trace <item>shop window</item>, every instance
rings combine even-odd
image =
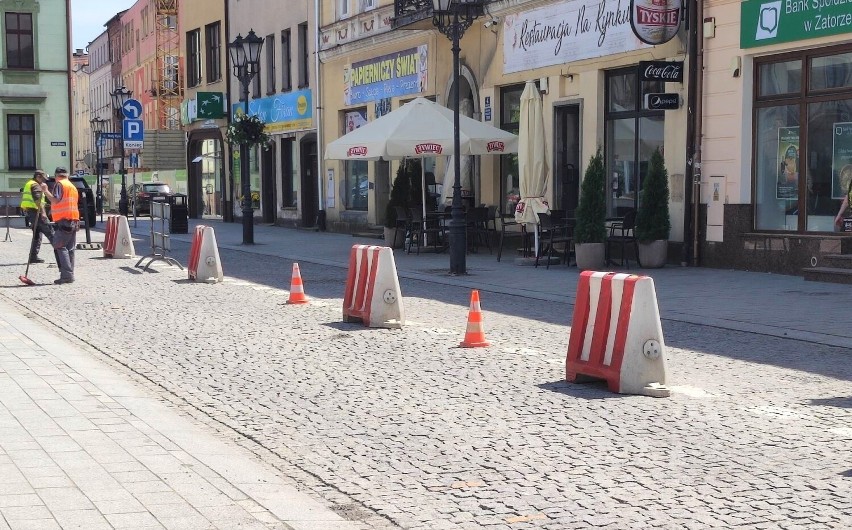
[[[502,200],[499,206],[502,215],[514,215],[515,207],[520,199],[518,163],[517,154],[500,155],[500,189]],[[500,128],[514,134],[518,134],[520,118],[520,98],[525,85],[515,85],[502,88],[500,95]]]
[[[650,111],[643,108],[644,94],[664,92],[664,83],[657,81],[641,82],[634,67],[607,72],[606,83],[606,115],[605,152],[607,175],[607,191],[608,215],[621,217],[626,211],[640,207],[639,201],[641,185],[648,168],[648,163],[653,152],[664,145],[664,111]]]
[[[297,176],[294,170],[294,138],[282,138],[281,143],[282,169],[282,199],[284,208],[293,208],[297,207]]]
[[[35,115],[25,115],[9,114],[7,118],[6,136],[8,153],[9,169],[14,170],[31,169],[35,169],[36,165],[35,138]]]
[[[344,161],[344,206],[350,210],[367,210],[369,185],[368,180],[368,164],[366,160]],[[366,108],[344,112],[344,135],[366,124]]]
[[[852,62],[852,51],[847,48],[809,50],[783,56],[756,59],[758,83],[754,104],[755,110],[753,141],[754,159],[754,229],[817,232],[834,232],[834,219],[852,176]]]
[[[28,13],[16,13],[6,12],[5,17],[6,64],[8,68],[28,69],[34,69],[34,52],[33,25],[32,14]]]

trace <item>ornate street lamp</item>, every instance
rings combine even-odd
[[[101,142],[101,134],[104,130],[107,120],[99,117],[95,117],[90,120],[91,129],[94,134],[96,157],[96,175],[97,179],[96,198],[96,211],[101,217],[101,222],[103,222],[103,201],[102,182]]]
[[[121,185],[119,205],[119,213],[124,216],[128,216],[128,199],[126,187],[125,153],[124,146],[123,134],[122,132],[121,147],[120,151],[121,153],[119,171],[121,178]],[[121,86],[110,93],[112,99],[113,109],[122,122],[121,129],[123,132],[123,123],[124,119],[123,108],[126,102],[131,98],[132,94],[125,86]]]
[[[455,173],[453,188],[450,227],[450,273],[454,275],[466,275],[466,226],[461,194],[461,167],[459,111],[460,100],[459,79],[460,63],[459,59],[460,47],[459,42],[464,33],[484,11],[483,7],[487,0],[432,0],[433,8],[433,25],[452,41],[453,65],[453,101],[454,123],[454,169]]]
[[[242,96],[245,106],[245,113],[248,117],[249,109],[249,86],[255,75],[259,75],[260,67],[260,54],[264,39],[257,36],[252,28],[244,39],[240,34],[228,46],[234,75],[242,85]],[[249,155],[249,148],[247,144],[240,144],[240,162],[241,184],[243,195],[242,217],[243,229],[243,244],[254,244],[253,213],[251,194]]]

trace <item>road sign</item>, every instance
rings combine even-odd
[[[134,168],[138,168],[139,164],[138,153],[131,153],[129,156],[129,162],[130,166]]]
[[[144,133],[143,123],[141,119],[126,119],[122,122],[124,146],[125,149],[140,149],[143,147]]]
[[[116,132],[101,132],[99,135],[101,139],[105,139],[116,140],[122,139],[121,134],[122,133]]]
[[[135,99],[128,99],[122,107],[122,111],[125,118],[130,119],[139,119],[142,114],[142,106],[141,102]]]

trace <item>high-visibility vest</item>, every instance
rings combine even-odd
[[[20,207],[24,209],[37,209],[38,207],[32,195],[32,185],[40,185],[33,179],[31,179],[24,185]],[[42,204],[46,203],[46,197],[42,194]]]
[[[59,202],[52,205],[51,210],[51,216],[54,222],[62,220],[79,221],[78,198],[78,192],[75,186],[66,179],[62,180],[57,180],[56,184],[62,186],[62,196]]]

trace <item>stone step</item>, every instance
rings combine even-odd
[[[852,268],[814,267],[816,268],[806,268],[802,270],[805,281],[817,281],[842,284],[852,284]]]
[[[821,266],[835,268],[852,269],[852,254],[830,254],[823,256]]]

